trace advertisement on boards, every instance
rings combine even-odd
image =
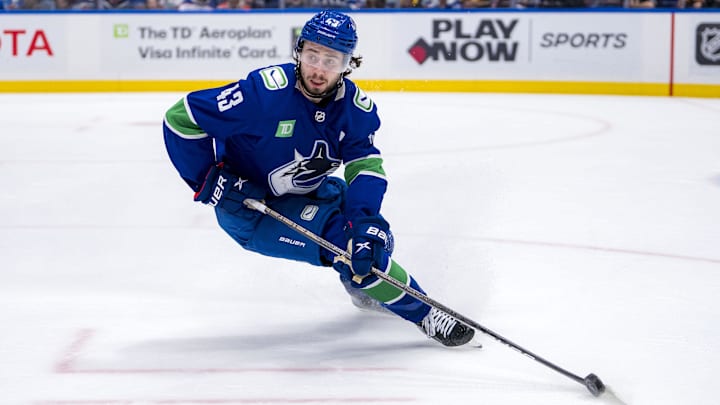
[[[292,25],[304,20],[305,16],[275,14],[252,17],[243,15],[163,15],[163,19],[152,16],[116,14],[103,19],[102,32],[107,45],[102,49],[104,69],[114,69],[119,65],[123,66],[122,76],[128,78],[196,79],[221,78],[235,79],[244,76],[253,69],[273,64],[283,63],[291,60]]]
[[[695,27],[695,60],[699,66],[720,66],[720,22],[698,23]]]
[[[361,81],[472,81],[602,83],[720,85],[720,14],[704,12],[501,12],[350,12],[357,23],[359,38],[357,53],[363,56],[362,66],[350,76]],[[13,89],[12,81],[177,81],[231,81],[246,76],[252,69],[292,61],[292,50],[300,28],[313,12],[260,13],[86,13],[0,14],[0,79]]]
[[[667,80],[670,60],[669,49],[659,38],[670,39],[668,15],[635,15],[619,13],[428,13],[407,15],[403,24],[384,23],[378,26],[387,28],[373,35],[391,38],[396,47],[382,60],[390,60],[397,68],[397,72],[386,72],[393,76],[417,78],[437,78],[450,76],[457,79],[480,80],[514,79],[537,80],[568,80],[657,81]]]
[[[598,13],[580,13],[556,14],[545,16],[533,15],[530,39],[531,47],[529,58],[534,71],[542,72],[540,79],[559,76],[569,80],[588,80],[592,78],[603,81],[666,82],[670,74],[670,51],[667,45],[671,37],[669,13],[636,14],[632,13]]]
[[[55,71],[60,72],[64,71],[68,56],[65,25],[65,21],[61,19],[45,18],[2,18],[0,22],[0,63],[2,67],[0,71],[0,80],[6,77],[21,77],[34,78]]]
[[[403,16],[401,23],[391,15],[358,15],[359,30],[370,24],[378,29],[365,32],[360,44],[371,44],[363,49],[371,69],[361,73],[364,77],[375,77],[419,79],[439,78],[470,79],[516,77],[522,74],[523,66],[527,65],[528,45],[528,18],[522,13],[411,13]],[[379,71],[379,64],[393,67]]]
[[[429,35],[418,35],[416,40],[410,46],[407,51],[410,56],[419,66],[429,61],[453,63],[463,63],[474,64],[483,62],[494,63],[513,63],[517,60],[520,43],[519,36],[522,30],[522,25],[519,18],[434,18],[429,21],[429,30],[425,30]]]
[[[674,44],[675,48],[675,82],[693,84],[703,83],[720,84],[720,13],[680,13],[675,16],[675,23],[676,31]]]

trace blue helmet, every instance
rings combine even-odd
[[[345,14],[337,11],[327,10],[318,13],[308,20],[302,29],[298,40],[297,49],[302,48],[303,41],[307,40],[327,47],[338,51],[344,54],[352,55],[358,40],[355,23],[352,18]]]

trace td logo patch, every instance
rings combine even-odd
[[[294,130],[295,120],[286,120],[284,121],[280,121],[276,130],[275,137],[280,138],[289,138],[293,136]]]

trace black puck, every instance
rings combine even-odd
[[[598,376],[592,373],[584,377],[584,383],[587,388],[593,395],[597,397],[601,395],[605,390],[605,386]]]

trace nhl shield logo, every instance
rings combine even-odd
[[[720,24],[712,24],[707,23],[703,24],[699,24],[696,31],[696,61],[701,65],[720,65]]]

